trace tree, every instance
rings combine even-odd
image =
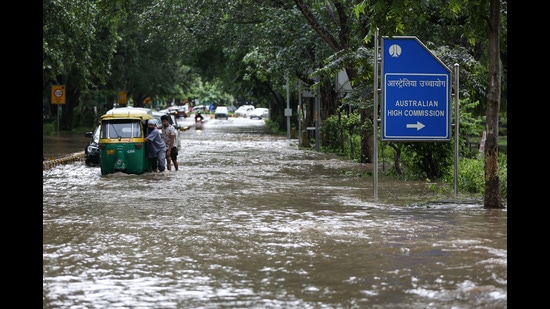
[[[351,81],[358,79],[358,63],[354,56],[362,53],[357,51],[366,46],[361,39],[365,37],[370,26],[366,19],[353,18],[351,7],[352,3],[344,0],[325,1],[325,11],[316,3],[316,10],[301,0],[294,0],[296,6],[307,21],[327,46],[333,52],[334,58],[321,72],[328,72],[333,77],[343,68]],[[326,76],[320,82],[322,97],[322,110],[325,119],[336,113],[338,101],[333,82],[328,82]],[[362,126],[361,143],[361,156],[359,160],[363,163],[372,163],[374,151],[374,139],[369,126]],[[372,108],[368,109],[365,103],[360,105],[362,124],[372,119]],[[368,64],[362,63],[366,70],[373,69]],[[328,18],[322,19],[323,15],[327,14]]]
[[[506,45],[502,46],[501,42],[506,43],[506,39],[502,41],[502,31],[506,31],[507,0],[453,0],[448,3],[448,12],[454,13],[461,12],[465,17],[463,30],[467,42],[475,56],[482,63],[486,63],[488,67],[487,72],[486,105],[486,127],[486,139],[484,151],[485,169],[485,181],[484,208],[504,208],[501,195],[498,161],[498,146],[499,120],[501,111],[502,87],[503,82],[502,75],[503,69],[500,55],[506,55]]]
[[[117,2],[85,1],[60,1],[44,0],[43,5],[43,93],[47,97],[52,84],[66,84],[66,103],[63,110],[60,126],[63,130],[72,129],[73,110],[79,103],[81,95],[85,93],[91,88],[97,87],[104,83],[108,75],[110,61],[113,55],[112,51],[118,38],[115,31],[119,15],[112,13],[116,12]]]
[[[51,83],[68,84],[68,113],[63,113],[64,129],[72,129],[72,108],[80,103],[82,97],[96,91],[103,94],[125,89],[138,105],[147,97],[169,97],[185,93],[210,99],[225,97],[205,92],[227,92],[246,101],[251,98],[262,106],[270,105],[274,118],[283,119],[285,80],[287,75],[295,86],[300,79],[306,86],[319,86],[321,93],[321,120],[327,119],[345,105],[361,113],[361,162],[371,162],[375,135],[372,131],[374,33],[378,28],[384,36],[421,34],[430,48],[450,51],[448,61],[465,50],[473,60],[461,68],[477,78],[468,78],[468,87],[463,87],[471,100],[480,102],[481,110],[486,107],[487,124],[486,161],[486,208],[501,208],[498,172],[498,126],[503,92],[502,73],[506,81],[506,0],[435,0],[425,1],[403,0],[241,0],[234,1],[216,0],[147,0],[71,1],[67,3],[48,0],[43,3],[44,14],[43,59],[44,93]],[[341,99],[336,90],[334,76],[344,68],[356,91]],[[298,93],[296,87],[291,90],[290,107],[296,109]],[[209,85],[204,93],[199,92],[201,85]],[[478,78],[488,74],[488,84]],[[433,167],[431,175],[438,175],[439,171]],[[320,76],[319,83],[314,81],[314,76]],[[437,167],[427,161],[426,166]],[[311,108],[306,114],[314,115]]]
[[[488,22],[489,52],[489,89],[487,97],[486,128],[486,139],[484,152],[485,164],[485,185],[484,208],[504,208],[501,198],[500,189],[500,179],[498,171],[498,141],[499,119],[501,92],[501,74],[500,49],[500,0],[490,0],[490,5]]]
[[[499,121],[502,87],[502,68],[500,55],[505,54],[501,46],[501,29],[506,29],[506,0],[461,0],[420,2],[409,0],[382,1],[376,0],[364,0],[356,7],[356,11],[361,14],[370,14],[374,26],[384,29],[390,34],[401,34],[405,31],[421,32],[427,34],[431,39],[444,41],[452,46],[467,46],[475,59],[483,63],[487,61],[488,65],[488,82],[486,93],[486,130],[487,134],[485,148],[485,185],[484,208],[503,208],[500,192],[500,183],[498,171],[498,141]],[[457,26],[449,28],[449,24]],[[501,4],[505,6],[501,11]],[[504,19],[501,24],[501,15]]]

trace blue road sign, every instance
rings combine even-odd
[[[449,141],[451,137],[450,129],[451,111],[450,70],[425,47],[417,38],[413,37],[383,37],[382,50],[383,102],[382,111],[382,140],[411,141]]]

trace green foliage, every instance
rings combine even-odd
[[[386,142],[380,142],[378,146],[378,161],[382,163],[382,171],[385,175],[405,179],[408,177],[408,174],[400,174],[397,169],[395,165],[395,161],[397,156],[397,150],[402,150],[404,146],[404,143]],[[403,168],[402,162],[399,162],[401,168]]]
[[[283,132],[280,130],[280,126],[279,123],[276,122],[269,119],[264,119],[266,126],[270,132],[277,134],[281,134]]]
[[[428,180],[429,185],[428,187],[431,191],[436,193],[439,194],[447,194],[451,192],[452,187],[451,187],[447,185],[443,185],[433,182],[430,183]]]
[[[403,149],[402,158],[402,162],[408,167],[406,171],[411,179],[425,179],[427,178],[432,180],[441,178],[446,170],[451,166],[452,166],[453,150],[452,144],[448,142],[412,142],[408,143],[404,143],[405,147]]]
[[[472,159],[464,158],[459,161],[458,170],[459,170],[458,177],[458,184],[459,190],[463,190],[470,193],[476,193],[484,191],[484,161],[479,159]],[[450,179],[453,180],[448,183],[454,183],[454,178]],[[454,177],[454,173],[450,175]]]
[[[43,5],[43,73],[44,88],[53,83],[73,85],[75,92],[85,92],[88,88],[104,84],[110,70],[110,62],[114,55],[113,51],[119,38],[116,32],[117,23],[120,11],[115,9],[116,3],[108,1],[66,1],[44,0]]]
[[[43,135],[49,136],[53,135],[57,133],[57,120],[55,120],[55,121],[43,124]]]
[[[481,123],[481,120],[473,115],[473,112],[479,104],[479,101],[471,102],[470,98],[464,98],[460,100],[459,121],[459,131],[460,135],[464,137],[469,136],[475,136],[480,135],[483,129],[480,130],[479,124]]]
[[[508,176],[507,169],[507,155],[502,153],[503,154],[499,153],[498,163],[499,173],[500,189],[501,197],[504,199],[508,198],[507,197],[507,174]]]
[[[377,29],[382,36],[415,35],[448,67],[459,64],[460,88],[460,155],[467,157],[478,152],[469,153],[464,147],[468,138],[481,136],[483,129],[480,118],[486,112],[488,85],[487,13],[490,3],[478,0],[424,1],[402,0],[283,1],[221,0],[197,1],[67,1],[44,0],[43,5],[43,65],[44,95],[46,103],[51,94],[48,84],[70,80],[67,93],[77,95],[64,107],[73,111],[62,125],[89,126],[95,122],[94,107],[101,108],[89,96],[98,93],[106,94],[112,101],[118,90],[126,90],[130,99],[140,102],[148,96],[166,101],[175,97],[189,97],[228,105],[232,98],[271,108],[275,119],[265,122],[272,132],[280,132],[286,120],[282,115],[286,78],[294,85],[300,79],[307,88],[313,84],[314,72],[325,80],[332,79],[337,72],[346,67],[354,92],[347,94],[340,102],[324,98],[321,116],[324,148],[355,159],[361,156],[361,139],[366,138],[365,132],[372,132],[374,51],[373,36]],[[451,143],[381,143],[383,159],[393,163],[399,155],[407,178],[437,178],[446,173],[445,166],[452,166],[453,149]],[[507,40],[507,1],[501,1],[501,56],[503,67],[501,107],[506,108]],[[341,104],[353,111],[350,115],[331,115]],[[500,112],[502,128],[498,133],[507,134],[506,112]],[[297,89],[290,89],[291,108],[296,106]],[[299,10],[300,6],[310,12],[309,19]],[[362,124],[357,112],[364,112],[366,117]],[[332,91],[334,84],[326,83],[326,87]]]
[[[358,113],[355,112],[350,114],[341,114],[329,116],[324,122],[322,128],[322,133],[325,138],[325,143],[324,150],[328,152],[333,152],[345,155],[352,159],[360,158],[361,142],[359,129],[360,125],[360,117]]]
[[[483,195],[485,191],[485,178],[484,173],[485,164],[483,158],[460,158],[458,165],[458,172],[457,183],[459,191]],[[507,156],[504,154],[499,154],[499,176],[501,195],[503,198],[507,198]],[[446,184],[451,187],[454,186],[454,169],[448,169],[445,174],[443,179]]]

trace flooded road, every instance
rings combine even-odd
[[[452,197],[436,196],[423,182],[398,182],[379,177],[378,200],[373,198],[373,181],[368,164],[358,164],[333,155],[298,149],[296,140],[266,134],[263,121],[231,118],[227,120],[208,120],[201,131],[192,128],[182,134],[178,171],[137,175],[114,174],[101,176],[99,167],[88,167],[82,161],[43,171],[43,308],[507,308],[507,210],[484,210],[481,203],[452,201]]]

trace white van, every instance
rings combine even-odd
[[[243,117],[248,118],[250,112],[254,110],[256,108],[252,105],[243,105],[239,107],[238,107],[234,114],[235,117]]]
[[[229,116],[229,114],[228,110],[226,106],[218,106],[215,111],[215,119],[224,119],[228,120]]]

